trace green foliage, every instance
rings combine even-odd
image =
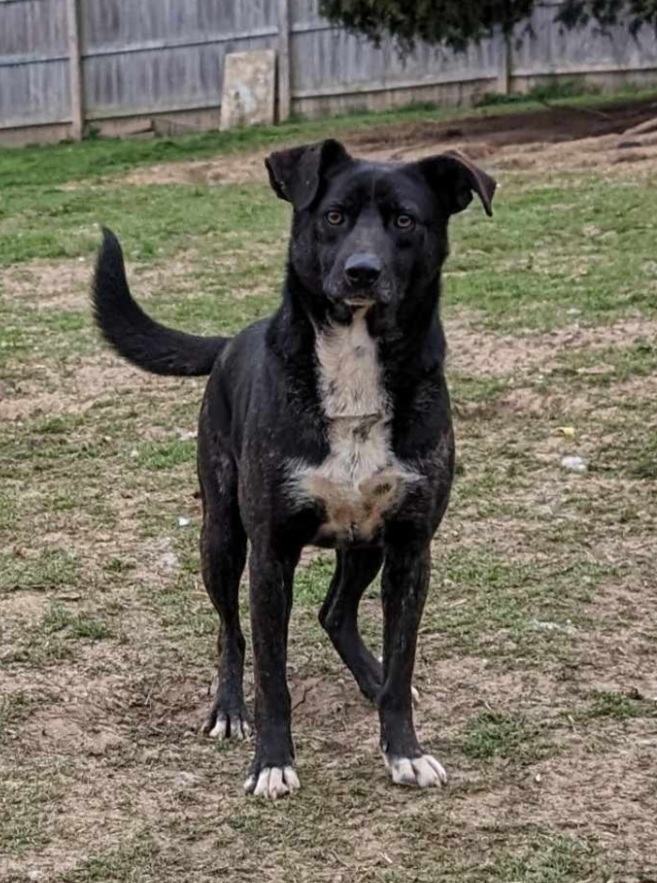
[[[636,35],[645,24],[657,28],[657,0],[565,0],[557,16],[557,21],[569,28],[585,25],[591,21],[595,21],[604,28],[621,23],[627,24],[631,34]]]
[[[443,44],[457,50],[464,50],[469,44],[487,37],[500,28],[506,33],[511,33],[514,26],[526,21],[538,4],[537,0],[435,0],[324,0],[320,0],[320,10],[329,19],[365,36],[378,44],[387,33],[394,37],[402,52],[409,51],[417,39],[433,44]],[[555,20],[570,29],[595,22],[604,27],[624,22],[635,35],[644,24],[657,25],[657,0],[567,0],[563,5],[555,9]]]
[[[320,11],[331,20],[342,24],[351,30],[363,33],[377,44],[388,33],[394,36],[402,51],[408,51],[418,39],[433,44],[443,43],[453,49],[464,50],[469,43],[481,40],[500,27],[509,33],[514,25],[526,19],[530,14],[534,5],[534,0],[486,0],[482,3],[475,0],[416,0],[412,2],[400,0],[320,0]]]

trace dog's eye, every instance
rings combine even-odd
[[[331,210],[326,213],[326,219],[329,224],[333,226],[341,225],[344,221],[345,217],[343,213],[337,210]]]
[[[415,222],[414,218],[410,215],[405,213],[398,214],[395,219],[395,224],[397,228],[404,230],[410,230],[415,226]]]

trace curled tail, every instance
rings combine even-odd
[[[121,247],[115,235],[109,229],[103,229],[103,240],[96,266],[92,295],[95,320],[105,339],[119,354],[142,369],[160,375],[195,376],[210,374],[215,360],[231,338],[221,337],[201,337],[170,329],[151,319],[133,299],[128,286]]]

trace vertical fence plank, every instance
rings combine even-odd
[[[278,104],[278,122],[283,122],[289,119],[290,113],[291,92],[290,81],[290,17],[289,0],[278,0],[278,56],[277,60]]]
[[[83,134],[84,122],[83,110],[81,53],[80,48],[78,8],[78,0],[66,0],[67,25],[69,68],[70,104],[71,116],[71,137],[75,140],[80,140]]]
[[[495,38],[498,42],[498,51],[499,63],[497,85],[497,92],[502,95],[509,95],[511,91],[511,84],[513,72],[513,54],[512,35],[500,30]]]

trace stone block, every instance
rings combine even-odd
[[[243,126],[262,125],[273,125],[275,109],[276,55],[274,50],[229,53],[224,60],[223,84],[220,121],[221,131]]]

